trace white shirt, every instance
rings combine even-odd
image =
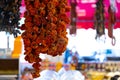
[[[61,77],[66,71],[64,67],[63,67],[58,71],[58,75]]]

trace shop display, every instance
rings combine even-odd
[[[19,59],[4,59],[6,58],[2,59],[0,57],[0,66],[1,64],[0,69],[0,80],[14,80],[16,77],[16,80],[19,76],[18,77],[19,72],[19,68],[18,70],[19,66]]]
[[[105,63],[93,62],[84,62],[82,63],[78,63],[77,69],[83,71],[95,70],[96,71],[105,71]]]
[[[104,75],[104,79],[107,80],[119,80],[120,78],[120,72],[116,71],[114,72],[109,72]]]
[[[16,36],[17,38],[17,35],[21,33],[20,31],[20,27],[19,25],[18,27],[20,18],[20,14],[19,10],[20,12],[19,8],[21,5],[21,0],[0,0],[0,31],[4,31],[10,33],[8,34],[13,34],[15,38]]]
[[[89,79],[92,80],[104,80],[104,77],[106,73],[105,72],[93,71],[89,71],[88,70],[87,75],[89,75]]]
[[[40,65],[41,59],[38,54],[44,53],[42,54],[47,54],[53,56],[61,55],[66,49],[66,47],[68,43],[68,39],[66,35],[67,35],[66,29],[66,25],[69,24],[70,21],[66,13],[66,12],[70,11],[70,7],[66,5],[68,4],[67,0],[25,0],[26,10],[26,11],[24,15],[25,19],[25,23],[21,26],[21,30],[23,30],[22,36],[24,44],[25,55],[25,60],[32,64],[33,62],[33,66],[35,70],[35,73],[31,74],[34,76],[32,77],[36,77],[40,76],[39,72],[41,71],[40,69],[41,63]]]
[[[119,8],[120,1],[116,0],[117,5],[114,4],[115,0],[107,0],[109,1],[101,0],[94,0],[96,1],[88,0],[0,0],[0,32],[4,32],[6,35],[1,34],[0,38],[3,40],[0,44],[1,46],[0,51],[0,80],[5,80],[1,79],[2,75],[6,76],[3,78],[9,78],[8,75],[13,77],[15,79],[26,80],[24,79],[39,80],[120,80],[120,52],[119,45],[115,46],[116,42],[116,39],[119,40],[119,35],[117,35],[120,31],[116,32],[116,34],[113,33],[113,29],[114,29],[117,22],[117,29],[120,21],[120,9],[115,8],[116,6]],[[70,65],[70,69],[66,71],[63,75],[59,75],[59,70],[63,67],[65,63]],[[95,32],[96,37],[94,36],[94,32],[85,32],[85,29],[88,29],[90,25],[93,28],[88,31],[94,31],[93,24],[95,29],[96,33]],[[112,45],[106,45],[105,39],[106,41],[108,37],[108,39],[112,40]],[[14,42],[11,42],[10,37],[11,33],[14,37]],[[81,28],[84,26],[88,26],[84,29],[78,29],[78,25]],[[108,30],[107,37],[105,34],[105,30]],[[14,43],[13,50],[11,47],[11,43]],[[67,33],[67,28],[69,28],[70,34]],[[21,19],[21,24],[20,26],[19,20]],[[91,8],[85,9],[90,6],[92,6]],[[69,15],[68,11],[71,11],[70,15]],[[92,11],[89,15],[88,11]],[[68,38],[70,42],[68,46]],[[105,42],[101,45],[101,41]],[[64,67],[69,68],[68,65]],[[25,7],[21,7],[22,4]],[[20,11],[21,8],[24,11]],[[24,50],[21,50],[23,46]],[[62,53],[66,53],[63,55],[62,57]],[[118,40],[117,44],[120,43]],[[95,9],[95,14],[93,13]],[[94,20],[92,19],[94,15]],[[84,32],[87,34],[82,33]]]
[[[119,66],[120,66],[120,62],[119,61],[115,62],[117,61],[108,61],[104,63],[105,65],[105,71],[108,72],[113,72],[120,71]]]
[[[118,76],[116,75],[120,76],[120,72],[118,71],[120,71],[119,67],[120,65],[120,61],[107,61],[105,62],[101,63],[95,62],[97,63],[93,62],[89,62],[79,63],[78,66],[78,70],[79,70],[84,74],[85,78],[85,79],[90,80],[111,80],[111,78],[117,78],[113,76]],[[117,79],[116,79],[114,80],[119,80]]]

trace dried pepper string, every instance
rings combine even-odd
[[[19,25],[20,16],[20,12],[21,0],[0,0],[0,31],[4,31],[14,35],[14,37],[17,37],[18,34],[21,34],[20,29],[19,27],[21,27],[17,25]]]
[[[66,47],[68,43],[68,39],[66,35],[67,35],[66,29],[66,25],[69,24],[70,20],[67,15],[67,14],[65,13],[70,11],[70,6],[66,5],[68,4],[67,0],[25,0],[26,7],[26,11],[24,15],[25,19],[25,23],[21,26],[21,30],[23,30],[22,37],[23,38],[25,53],[24,51],[25,56],[25,60],[32,64],[35,71],[36,72],[32,73],[33,77],[35,78],[40,76],[39,72],[42,70],[40,70],[41,62],[41,57],[40,59],[39,54],[47,54],[53,56],[62,55],[62,54],[66,49]]]

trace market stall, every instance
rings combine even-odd
[[[4,40],[0,42],[0,61],[4,66],[0,67],[2,71],[5,65],[9,64],[3,64],[6,59],[9,63],[14,63],[8,67],[11,67],[13,64],[15,70],[9,68],[11,74],[15,74],[14,78],[19,75],[20,80],[27,78],[31,79],[39,77],[38,79],[44,80],[44,76],[47,76],[46,79],[64,80],[92,80],[109,80],[112,78],[119,78],[120,54],[120,49],[119,51],[120,45],[120,36],[119,38],[120,30],[120,0],[62,0],[43,0],[45,1],[39,0],[14,0],[10,1],[6,0],[1,0],[0,3],[1,4],[0,9],[0,14],[0,40]],[[62,78],[58,75],[59,70],[63,67],[64,64],[70,64],[70,70],[66,72]],[[14,62],[14,60],[17,61],[19,62]],[[56,78],[55,74],[57,75],[57,79]],[[8,75],[9,72],[6,71]],[[13,60],[13,62],[9,61]]]

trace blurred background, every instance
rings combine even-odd
[[[41,77],[34,79],[32,77],[30,73],[34,71],[31,64],[25,61],[24,56],[25,58],[24,51],[24,45],[22,41],[21,35],[19,35],[16,38],[12,35],[3,31],[0,32],[0,65],[1,63],[0,70],[0,80],[53,80],[105,80],[111,80],[115,77],[119,78],[120,74],[119,72],[120,70],[119,68],[120,64],[120,13],[120,0],[68,0],[68,5],[72,6],[71,7],[71,12],[67,13],[69,18],[71,19],[71,24],[66,26],[67,33],[68,32],[67,36],[69,41],[66,49],[62,55],[53,57],[49,55],[45,54],[40,54],[40,58],[41,57],[43,61],[41,63]],[[95,25],[96,17],[96,10],[97,5],[95,4],[99,1],[102,1],[104,5],[104,34],[101,36],[96,38],[97,33]],[[115,40],[112,42],[113,38],[112,40],[108,35],[109,19],[109,14],[108,9],[111,4],[113,4],[115,9],[116,22],[115,23],[113,27],[113,35],[115,36]],[[21,14],[20,19],[20,24],[18,25],[22,25],[24,23],[25,17],[24,19],[25,5],[24,0],[22,0],[21,6],[20,9]],[[47,76],[46,79],[44,79],[44,76]],[[48,74],[54,74],[52,75],[46,75]],[[69,74],[70,77],[66,76]],[[115,45],[112,44],[115,43]],[[72,75],[75,74],[77,75]],[[116,80],[118,79],[113,79]]]

